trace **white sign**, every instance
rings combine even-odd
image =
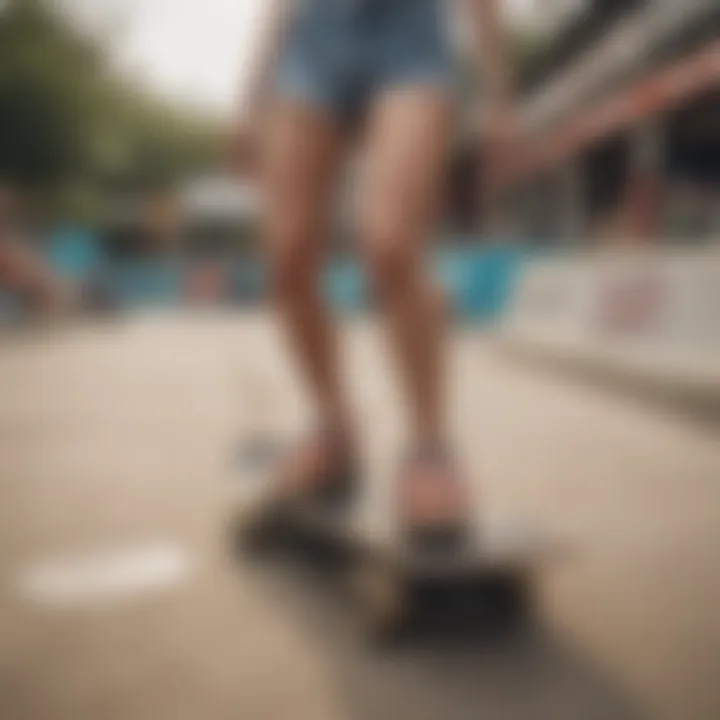
[[[667,372],[669,376],[702,377],[703,381],[710,380],[714,389],[720,391],[720,248],[706,248],[693,251],[677,251],[649,248],[630,251],[608,250],[597,253],[550,259],[530,263],[521,279],[503,326],[503,334],[512,341],[529,348],[580,355],[588,359],[610,359],[615,363],[632,363],[635,369],[646,367],[648,372]]]

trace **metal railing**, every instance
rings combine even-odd
[[[526,131],[532,133],[538,132],[595,98],[609,87],[620,83],[645,70],[656,48],[667,42],[706,15],[718,10],[718,0],[650,0],[646,5],[623,18],[613,31],[594,44],[571,65],[540,86],[521,103],[519,109],[521,123]]]

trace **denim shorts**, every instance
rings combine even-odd
[[[409,85],[429,85],[441,87],[451,93],[454,67],[442,0],[300,0],[296,0],[296,9],[279,65],[276,89],[281,97],[299,100],[329,111],[342,122],[352,123],[362,116],[375,96],[388,88]]]

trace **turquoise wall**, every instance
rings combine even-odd
[[[474,245],[460,240],[445,245],[434,254],[433,260],[437,275],[451,299],[456,317],[465,322],[488,323],[501,316],[506,307],[527,256],[523,247],[518,245]],[[124,305],[169,304],[183,300],[190,270],[180,262],[172,262],[165,259],[125,262],[109,268],[105,265],[92,235],[76,230],[63,230],[53,235],[49,244],[50,259],[61,273],[75,277],[87,276],[99,268],[106,268],[108,280]],[[328,298],[341,313],[360,313],[367,308],[367,284],[362,269],[356,260],[342,260],[331,264],[326,273],[324,290]],[[266,274],[260,263],[239,261],[226,268],[227,278],[226,298],[240,301],[260,297],[266,289]]]

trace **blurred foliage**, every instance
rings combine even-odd
[[[48,0],[6,0],[0,19],[0,176],[42,199],[61,215],[88,218],[96,214],[107,193],[145,190],[171,186],[188,175],[208,167],[215,157],[221,140],[221,128],[185,109],[161,102],[114,71],[100,40],[85,34]]]
[[[550,41],[546,33],[541,32],[538,28],[525,27],[515,29],[509,38],[510,44],[510,56],[513,63],[514,71],[518,76],[523,74],[536,62],[538,57],[547,47]]]

